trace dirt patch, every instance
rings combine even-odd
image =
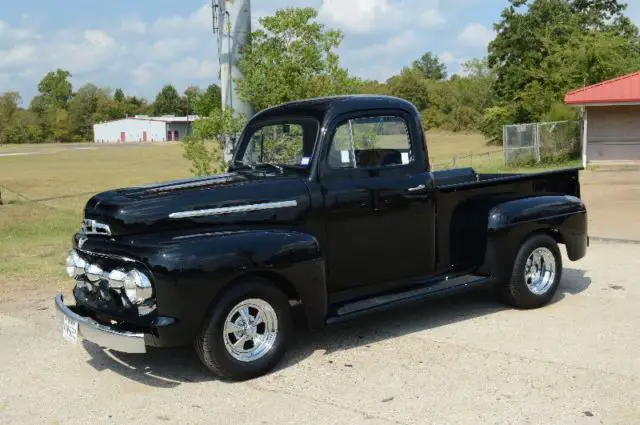
[[[640,221],[638,217],[640,210],[640,171],[583,171],[580,176],[582,192],[582,197],[586,204],[589,216],[589,234],[593,237],[627,240],[640,241]]]

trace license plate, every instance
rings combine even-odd
[[[65,316],[64,318],[63,325],[62,333],[64,338],[71,343],[74,344],[77,342],[78,336],[78,322],[72,319]]]

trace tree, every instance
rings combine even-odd
[[[339,59],[334,50],[339,47],[343,37],[341,32],[334,30],[327,30],[322,24],[315,22],[318,14],[314,8],[287,8],[276,11],[275,15],[260,18],[261,29],[250,33],[251,43],[245,47],[239,66],[245,78],[237,81],[237,88],[242,100],[250,102],[258,111],[276,104],[299,99],[352,92],[358,88],[358,80],[350,76],[347,71],[339,67]]]
[[[110,95],[106,89],[102,89],[93,84],[89,83],[80,88],[69,103],[69,116],[72,132],[76,141],[88,141],[93,139],[93,125],[94,123],[111,119],[118,113],[118,103]]]
[[[165,115],[169,114],[178,115],[182,115],[185,113],[185,109],[182,100],[174,86],[170,84],[166,84],[161,90],[156,97],[153,106],[153,113],[156,115]]]
[[[71,72],[59,68],[54,72],[48,72],[38,85],[39,92],[45,106],[66,109],[68,103],[71,99],[73,91],[72,84],[68,80],[71,76]]]
[[[496,73],[495,89],[500,102],[512,109],[514,119],[518,122],[538,120],[571,89],[611,78],[637,69],[640,54],[638,30],[623,13],[627,5],[616,0],[510,0],[510,6],[503,10],[500,21],[494,25],[498,35],[489,45],[489,65]]]
[[[227,137],[235,138],[241,131],[246,124],[248,118],[235,112],[228,108],[223,109],[218,108],[213,110],[208,117],[204,117],[194,122],[193,127],[193,135],[187,138],[182,141],[184,150],[183,157],[189,160],[192,164],[191,172],[196,175],[201,176],[216,174],[222,172],[226,166],[224,162],[224,142]]]
[[[114,100],[119,103],[123,104],[126,102],[126,98],[124,92],[121,88],[119,88],[115,90],[114,96]]]
[[[419,71],[423,74],[425,78],[432,79],[437,81],[447,79],[446,65],[440,62],[437,56],[433,55],[431,52],[427,52],[419,59],[414,61],[412,65],[413,68]]]
[[[209,117],[214,110],[221,108],[221,90],[219,86],[215,84],[212,84],[207,87],[206,91],[200,93],[195,100],[194,105],[193,111],[198,115],[202,117]]]
[[[182,101],[183,103],[183,107],[187,115],[195,113],[196,105],[198,98],[202,95],[202,91],[199,87],[195,86],[190,86],[185,89]]]
[[[386,84],[391,95],[403,98],[413,103],[420,112],[429,106],[429,81],[420,70],[413,68],[404,68],[401,73],[392,77],[387,80]]]
[[[20,110],[19,106],[22,100],[18,92],[5,92],[0,95],[0,144],[15,143],[13,136],[14,129],[13,128],[15,119]]]

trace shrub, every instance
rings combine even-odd
[[[484,114],[481,121],[480,130],[487,139],[489,144],[499,145],[503,145],[503,126],[512,123],[512,113],[508,108],[496,106],[487,109]]]
[[[209,117],[201,118],[193,123],[193,134],[183,140],[183,157],[190,161],[192,165],[191,172],[198,176],[203,176],[221,173],[226,169],[227,165],[224,160],[224,153],[225,141],[229,138],[235,141],[246,123],[246,118],[242,115],[235,113],[229,109],[214,109]]]

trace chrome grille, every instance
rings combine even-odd
[[[86,234],[105,235],[111,235],[110,227],[106,224],[100,223],[94,220],[90,219],[86,219],[82,221],[81,229],[82,233]]]

